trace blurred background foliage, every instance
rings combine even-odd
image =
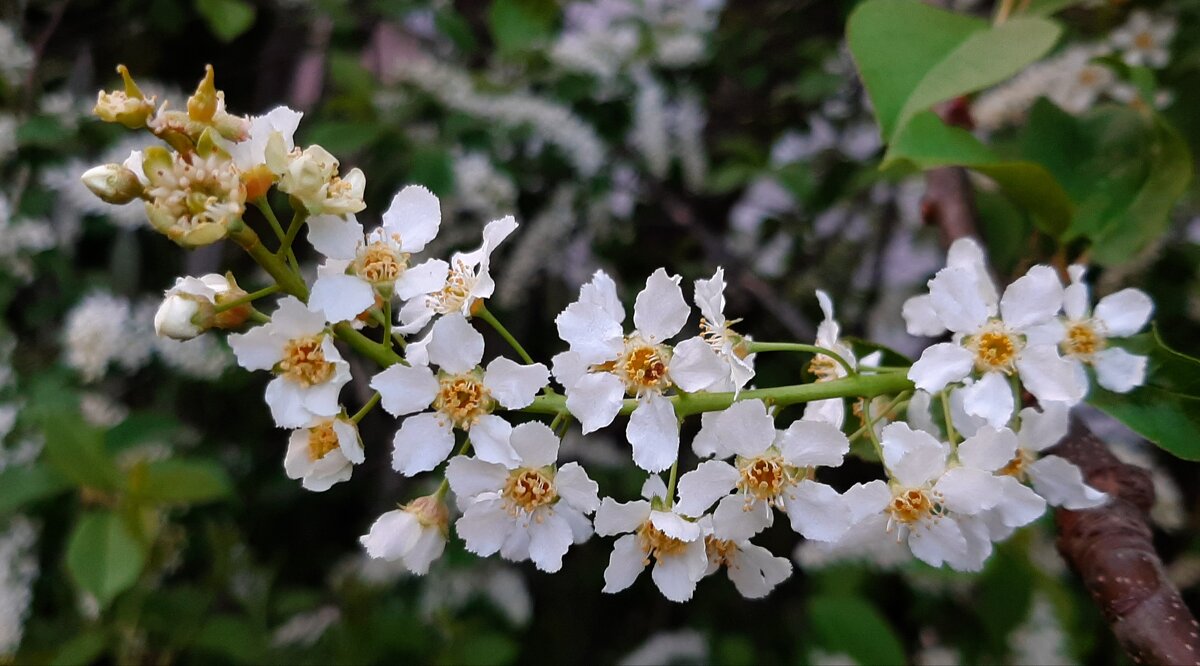
[[[175,276],[231,268],[244,284],[261,284],[247,259],[220,245],[186,253],[147,229],[139,209],[106,208],[77,182],[82,170],[150,142],[88,118],[96,89],[114,87],[117,62],[176,108],[210,62],[232,112],[258,114],[282,103],[305,111],[297,143],[318,143],[367,174],[368,221],[404,183],[422,183],[442,197],[446,221],[433,253],[470,244],[484,221],[512,212],[524,227],[499,255],[495,310],[538,360],[561,349],[549,323],[596,267],[610,271],[631,297],[643,276],[661,264],[691,280],[726,266],[731,312],[756,339],[811,340],[819,317],[813,289],[831,292],[844,330],[911,355],[924,344],[905,335],[898,310],[944,261],[935,230],[922,225],[920,168],[944,159],[897,140],[886,150],[842,36],[854,1],[474,0],[461,2],[297,0],[16,0],[0,9],[0,420],[0,658],[21,663],[470,663],[575,662],[776,664],[895,663],[1124,663],[1102,619],[1055,552],[1050,517],[1001,546],[980,576],[935,570],[920,563],[822,562],[779,526],[762,540],[775,554],[795,554],[798,571],[765,600],[745,601],[722,576],[707,580],[689,605],[670,604],[645,579],[618,596],[599,593],[609,548],[600,538],[572,551],[560,575],[467,554],[457,539],[424,579],[365,557],[356,541],[379,512],[432,489],[392,473],[385,452],[395,424],[377,412],[361,424],[369,456],[352,481],[315,495],[282,475],[283,440],[260,401],[265,378],[234,370],[223,340],[155,340],[148,318]],[[1190,174],[1200,135],[1200,2],[1034,2],[1057,16],[1065,31],[1049,59],[967,102],[985,163],[1031,163],[1052,174],[1078,212],[1057,240],[1052,211],[1014,201],[1001,177],[976,179],[976,202],[993,263],[1007,276],[1035,262],[1085,255],[1098,267],[1100,291],[1136,285],[1154,296],[1160,336],[1185,354],[1200,354],[1200,206]],[[1161,452],[1095,411],[1087,418],[1126,457],[1155,470],[1157,543],[1175,581],[1195,608],[1200,574],[1196,466]],[[614,439],[570,437],[566,450],[589,465],[606,495],[633,497],[641,483]],[[1143,12],[1173,33],[1155,37],[1165,53],[1130,65],[1119,35]],[[759,367],[761,384],[793,383],[808,372],[798,360]],[[842,488],[873,473],[851,460],[831,481]],[[991,3],[956,0],[951,8],[987,17]],[[362,403],[370,391],[357,381],[348,401]]]

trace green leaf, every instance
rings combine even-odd
[[[357,152],[376,140],[384,133],[385,129],[382,125],[375,123],[332,121],[315,125],[307,135],[307,139],[311,143],[320,145],[335,154],[345,154]]]
[[[897,162],[908,162],[923,170],[946,166],[963,166],[982,173],[996,182],[1010,199],[1030,212],[1036,226],[1055,239],[1067,229],[1073,214],[1073,204],[1067,193],[1051,173],[1042,165],[1028,161],[1014,161],[1001,158],[967,131],[946,125],[932,112],[926,111],[915,115],[895,139],[884,158],[883,169]]]
[[[53,666],[84,666],[97,662],[103,652],[108,646],[110,635],[102,629],[92,629],[73,636],[63,644],[49,663]]]
[[[37,464],[27,467],[10,467],[0,473],[0,516],[20,508],[29,503],[48,498],[68,490],[72,485],[70,480],[53,470]]]
[[[1075,5],[1080,4],[1085,0],[1032,0],[1024,12],[1025,15],[1038,16],[1048,16]]]
[[[488,22],[491,33],[501,53],[510,54],[527,49],[550,36],[559,12],[557,3],[553,0],[493,0],[488,13]]]
[[[232,491],[232,485],[223,468],[211,461],[170,459],[148,463],[144,477],[138,490],[140,496],[150,501],[159,503],[192,504],[210,502],[228,497]]]
[[[222,41],[229,42],[246,32],[254,23],[256,12],[255,6],[244,0],[195,0],[195,7],[214,35]]]
[[[44,454],[46,462],[56,471],[79,486],[88,486],[106,490],[116,490],[120,485],[122,476],[104,446],[104,438],[100,431],[84,422],[78,414],[63,414],[56,417],[48,415],[41,423],[46,439]]]
[[[845,653],[861,664],[906,664],[903,645],[888,622],[872,605],[860,598],[848,596],[817,596],[809,602],[809,618],[817,642],[827,651]]]
[[[1061,29],[1056,23],[1041,17],[1016,17],[995,28],[985,21],[934,8],[917,0],[869,0],[858,6],[849,18],[847,30],[848,43],[876,112],[884,139],[889,142],[915,114],[929,109],[935,104],[1006,80],[1046,54],[1058,39]]]
[[[77,584],[96,598],[102,607],[106,607],[117,595],[133,586],[141,572],[147,558],[143,548],[118,515],[109,511],[83,513],[69,539],[67,554],[67,567]]]

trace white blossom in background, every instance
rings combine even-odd
[[[65,320],[62,342],[65,363],[79,373],[84,382],[91,383],[100,380],[109,368],[115,366],[126,372],[135,372],[149,361],[152,350],[139,327],[131,303],[127,299],[98,291],[86,296],[70,310]]]
[[[1124,338],[1136,334],[1146,326],[1153,312],[1153,302],[1145,292],[1130,287],[1101,298],[1093,311],[1091,307],[1090,289],[1084,278],[1087,268],[1079,264],[1068,267],[1070,283],[1064,291],[1064,317],[1048,324],[1045,339],[1058,340],[1063,355],[1075,371],[1076,380],[1086,393],[1089,382],[1084,366],[1091,366],[1095,370],[1097,384],[1111,391],[1125,394],[1144,382],[1148,359],[1144,356],[1136,355],[1109,343],[1110,338]]]
[[[0,162],[6,161],[17,149],[18,146],[16,133],[17,127],[17,121],[15,117],[9,114],[0,112]]]
[[[19,218],[13,210],[7,197],[0,193],[0,273],[7,273],[21,280],[31,279],[33,275],[32,255],[48,250],[58,245],[58,240],[53,230],[48,223],[38,220]],[[0,135],[4,134],[4,127],[0,123]]]
[[[360,541],[369,557],[400,563],[408,571],[417,575],[425,575],[433,562],[443,554],[447,538],[449,515],[447,507],[441,498],[432,495],[418,498],[398,509],[386,512],[377,518]]]
[[[511,215],[488,223],[484,228],[482,245],[476,250],[468,252],[457,252],[451,257],[445,276],[439,283],[431,278],[428,283],[422,285],[422,292],[413,296],[404,304],[399,313],[400,325],[397,330],[406,333],[414,333],[424,327],[435,316],[453,313],[471,316],[473,307],[477,302],[491,297],[495,289],[495,283],[490,273],[491,253],[519,226]],[[443,275],[440,266],[436,275]]]
[[[707,115],[701,102],[695,93],[687,93],[679,97],[667,109],[671,134],[674,139],[674,153],[678,159],[684,182],[692,191],[700,191],[704,186],[708,173],[708,157],[704,141],[704,131],[707,121]]]
[[[428,620],[458,612],[470,603],[478,599],[483,600],[498,611],[513,627],[527,627],[533,612],[532,596],[521,573],[516,567],[493,561],[469,568],[444,568],[436,570],[425,579],[418,607],[422,616]]]
[[[32,521],[21,515],[15,515],[7,521],[7,525],[0,537],[0,658],[11,660],[19,648],[32,601],[32,587],[39,573],[39,567],[36,549],[39,529]]]
[[[647,278],[646,286],[637,296],[634,307],[634,331],[625,336],[622,324],[626,315],[611,278],[600,270],[580,289],[580,297],[555,318],[559,334],[571,347],[553,358],[554,377],[567,389],[566,406],[582,425],[585,434],[610,424],[619,412],[626,394],[638,400],[625,432],[633,450],[633,461],[645,471],[658,472],[667,469],[676,459],[679,441],[678,421],[672,405],[665,392],[677,385],[685,390],[697,390],[712,383],[728,372],[715,352],[702,337],[692,338],[673,350],[665,343],[680,332],[691,313],[679,286],[680,276],[669,276],[660,268]],[[680,347],[692,350],[681,357],[689,362],[678,365]]]
[[[277,375],[267,385],[265,398],[277,426],[283,428],[302,428],[317,419],[333,417],[341,411],[338,397],[342,388],[351,378],[349,364],[342,358],[326,325],[325,315],[311,309],[294,297],[288,296],[281,300],[270,321],[245,333],[229,335],[228,341],[242,367],[248,370],[271,370]]]
[[[774,523],[774,508],[786,513],[792,528],[810,540],[836,541],[848,527],[851,516],[845,501],[833,488],[809,478],[809,473],[820,466],[839,467],[849,449],[849,441],[839,429],[825,422],[797,420],[781,433],[774,428],[774,419],[760,399],[738,401],[724,411],[706,413],[692,446],[699,457],[716,456],[679,479],[679,501],[675,510],[684,515],[699,518],[716,502],[712,518],[713,537],[742,543]],[[724,461],[734,457],[733,465]]]
[[[711,659],[707,640],[701,632],[693,629],[682,629],[675,631],[661,631],[654,634],[617,663],[621,666],[658,666],[664,664],[686,664],[690,663],[701,664],[710,663]]]
[[[1177,29],[1176,21],[1169,17],[1155,17],[1144,10],[1139,9],[1131,13],[1126,23],[1110,35],[1110,42],[1120,53],[1125,63],[1132,66],[1144,66],[1152,68],[1162,68],[1168,63],[1170,56],[1168,47]]]
[[[578,191],[572,184],[559,185],[551,194],[548,202],[525,226],[525,230],[517,239],[505,262],[496,290],[496,301],[509,310],[523,304],[530,294],[528,286],[538,275],[563,270],[562,265],[578,268],[567,253],[562,251],[578,221],[575,203]]]
[[[407,476],[431,470],[448,457],[454,445],[454,428],[466,431],[479,458],[488,462],[506,464],[520,460],[508,441],[512,426],[502,417],[491,412],[498,406],[508,409],[520,409],[530,404],[550,377],[544,364],[523,365],[503,357],[494,358],[484,369],[480,367],[484,349],[484,339],[459,312],[438,318],[425,339],[409,344],[406,350],[409,365],[395,364],[375,375],[369,385],[380,393],[382,407],[394,416],[407,416],[393,438],[392,468]],[[432,363],[440,368],[436,374],[428,365]]]
[[[455,186],[455,200],[461,208],[480,216],[489,216],[496,210],[510,210],[514,208],[517,195],[516,186],[511,177],[497,170],[491,159],[486,154],[479,152],[456,153],[453,160],[453,167]]]
[[[97,391],[90,391],[80,395],[80,412],[84,419],[89,425],[106,430],[119,424],[127,418],[130,411],[128,407],[105,394]]]
[[[633,107],[633,123],[629,138],[629,142],[643,159],[650,174],[659,179],[665,178],[669,167],[672,153],[666,108],[665,92],[660,84],[647,70],[635,71],[633,78],[637,88]]]
[[[436,289],[445,282],[448,269],[446,262],[434,259],[415,265],[409,263],[411,255],[421,251],[437,236],[441,222],[441,210],[438,198],[423,186],[409,185],[395,195],[382,217],[382,224],[364,236],[363,228],[353,215],[319,215],[308,220],[308,239],[315,249],[328,258],[319,271],[309,299],[309,306],[322,312],[330,323],[352,320],[377,304],[376,296],[386,299],[394,295],[404,300]]]
[[[471,552],[485,557],[498,552],[506,559],[517,561],[529,559],[542,571],[553,573],[561,569],[563,557],[571,545],[585,542],[593,534],[588,516],[599,508],[598,486],[576,462],[557,466],[559,439],[549,427],[539,422],[530,422],[512,428],[509,443],[517,458],[505,464],[490,463],[476,458],[457,456],[448,463],[446,475],[463,514],[455,524],[456,531]]]
[[[1043,593],[1035,593],[1027,619],[1008,636],[1008,645],[1013,663],[1024,664],[1038,664],[1048,666],[1067,666],[1077,663],[1070,654],[1068,637],[1050,599]]]
[[[15,87],[23,85],[25,75],[32,66],[34,61],[34,56],[32,51],[19,34],[15,25],[7,21],[0,21],[0,77],[10,86]]]
[[[986,266],[982,249],[971,239],[960,239],[951,246],[946,265],[929,283],[929,293],[906,300],[903,311],[909,333],[916,335],[940,335],[948,329],[954,333],[953,342],[938,343],[926,349],[907,373],[919,389],[934,393],[974,375],[978,380],[962,389],[966,413],[983,418],[996,429],[1005,425],[1015,411],[1015,398],[1008,379],[1016,374],[1025,388],[1040,400],[1063,402],[1074,406],[1084,395],[1071,364],[1060,356],[1053,340],[1028,335],[1054,318],[1063,306],[1063,288],[1055,271],[1048,266],[1035,266],[1005,289],[1000,298]]]
[[[664,597],[679,604],[692,598],[697,583],[708,571],[706,543],[701,525],[678,513],[675,508],[661,509],[667,490],[659,477],[652,475],[643,488],[643,499],[621,504],[608,497],[603,499],[595,517],[595,531],[598,536],[625,534],[616,540],[604,576],[605,584],[602,592],[615,593],[630,587],[653,558],[652,579]]]
[[[323,606],[314,610],[296,614],[274,630],[271,639],[271,647],[276,648],[296,647],[305,648],[312,648],[330,628],[342,620],[341,611],[335,606]]]

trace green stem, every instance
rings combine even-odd
[[[440,501],[444,498],[449,488],[449,481],[444,475],[444,469],[443,471],[443,478],[434,494],[435,498]],[[469,437],[464,440],[464,442],[456,454],[456,456],[465,455],[470,451],[471,445]]]
[[[265,195],[255,200],[254,204],[262,213],[272,228],[281,243],[280,247],[276,254],[284,258],[294,271],[299,272],[299,265],[294,253],[290,248],[290,242],[288,239],[288,232],[285,232],[274,211]]]
[[[222,303],[214,308],[213,313],[218,314],[254,301],[279,291],[281,288],[277,283],[264,288],[247,294],[236,299]]]
[[[782,406],[832,398],[871,397],[914,390],[914,385],[905,376],[896,373],[879,375],[861,375],[828,381],[761,389],[745,390],[736,395],[736,400],[759,399]],[[695,414],[726,409],[735,402],[735,392],[700,392],[683,395],[670,396],[676,415],[680,418]],[[531,405],[519,411],[527,413],[554,415],[566,409],[565,396],[558,394],[544,394],[536,397]],[[638,400],[630,398],[623,401],[619,414],[630,415],[638,404]]]
[[[531,365],[535,363],[530,356],[515,338],[495,317],[479,300],[477,309],[473,314],[486,322],[501,335],[501,336],[517,353],[525,363]]]
[[[295,211],[285,237],[283,238],[279,253],[286,253],[290,261],[296,264],[296,259],[292,249],[293,243],[304,223],[307,218],[307,214],[302,208]]]
[[[403,362],[400,356],[390,349],[364,335],[360,332],[352,328],[348,322],[341,322],[333,326],[333,330],[337,337],[360,353],[370,358],[383,367],[387,367],[399,362]]]
[[[264,324],[270,322],[270,317],[255,309],[252,309],[250,313],[248,318],[253,321],[260,324]]]
[[[949,397],[949,392],[943,389],[940,394],[947,437],[952,446],[957,446],[959,439],[958,433],[953,424],[952,419],[952,412]]]
[[[747,342],[748,352],[753,353],[779,351],[808,353],[827,356],[840,364],[851,377],[858,374],[856,369],[844,358],[832,350],[818,346],[799,343],[752,342]]]
[[[356,424],[360,422],[381,400],[381,394],[376,391],[364,406],[349,419]]]
[[[1015,373],[1010,376],[1010,383],[1013,393],[1014,407],[1012,416],[1010,417],[1009,426],[1016,431],[1016,422],[1019,417],[1019,413],[1022,407],[1022,391],[1019,376]]]
[[[392,331],[392,305],[390,296],[384,300],[383,309],[383,333],[381,342],[385,349],[391,351],[393,346]]]
[[[673,506],[677,482],[678,466],[678,458],[672,465],[669,472],[669,476],[665,501],[668,509]]]
[[[308,295],[308,289],[304,282],[297,273],[290,268],[282,259],[271,252],[264,246],[256,233],[248,226],[239,220],[229,226],[229,236],[243,248],[276,282],[286,292],[306,302]]]

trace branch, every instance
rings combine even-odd
[[[1135,664],[1200,664],[1200,627],[1165,572],[1163,564],[1154,547],[1147,514],[1154,501],[1154,491],[1147,470],[1120,462],[1099,439],[1076,418],[1068,435],[1051,451],[1080,467],[1088,484],[1111,495],[1112,500],[1104,506],[1083,511],[1056,510],[1059,552],[1081,578],[1121,645]],[[927,223],[937,225],[946,244],[967,236],[978,236],[970,185],[963,168],[947,167],[926,172],[926,193],[922,203],[922,215]],[[947,122],[961,124],[961,105],[952,102],[939,110]]]

